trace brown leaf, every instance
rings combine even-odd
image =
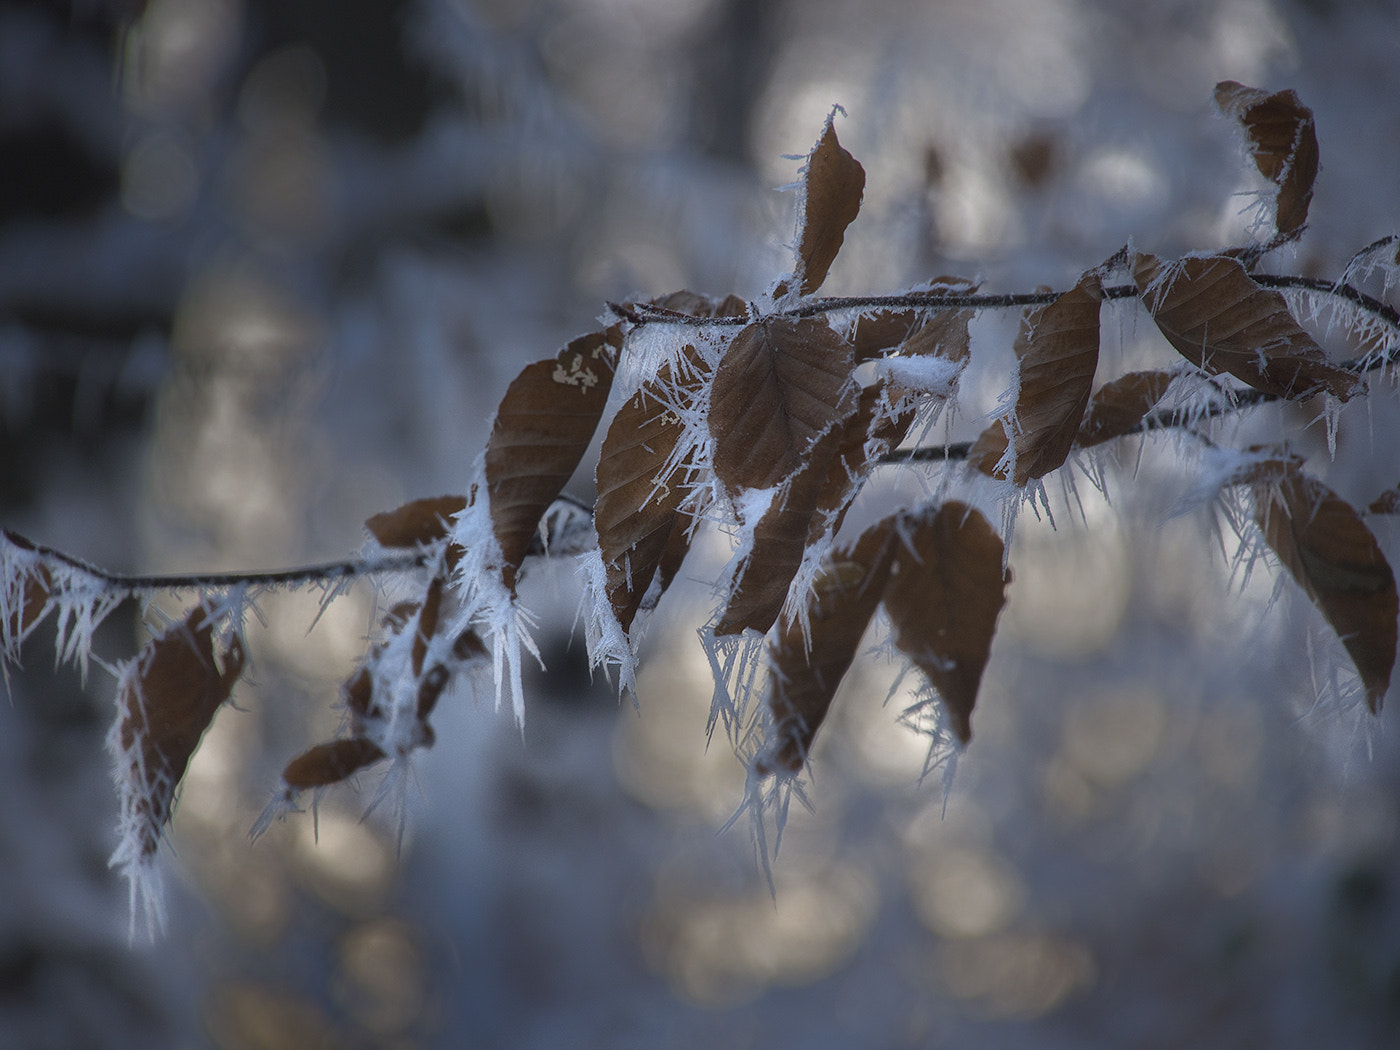
[[[140,836],[143,855],[153,855],[158,846],[162,828],[169,821],[175,793],[199,741],[239,676],[244,665],[244,652],[238,636],[234,635],[219,667],[215,660],[212,616],[204,605],[197,606],[181,621],[147,643],[121,681],[118,734],[122,755],[129,756],[130,768],[124,772],[140,782],[134,808],[142,825]]]
[[[827,715],[834,693],[855,658],[862,636],[884,592],[897,540],[892,519],[886,519],[867,529],[855,543],[835,550],[817,580],[808,604],[809,639],[797,622],[785,623],[768,645],[770,669],[768,701],[775,725],[766,747],[755,760],[755,771],[762,776],[781,770],[798,772],[808,758],[813,738]]]
[[[1100,279],[1093,270],[1084,274],[1074,289],[1028,315],[1026,348],[1019,356],[1019,384],[1015,420],[1015,484],[1021,486],[1062,466],[1072,447],[1089,400],[1099,352]]]
[[[1295,468],[1275,484],[1255,486],[1254,517],[1266,542],[1338,634],[1356,666],[1367,693],[1368,704],[1373,712],[1378,712],[1390,683],[1397,643],[1397,613],[1400,608],[1394,576],[1376,540],[1357,512],[1325,486]]]
[[[865,182],[865,174],[861,165],[839,144],[833,122],[829,119],[820,140],[809,155],[805,171],[804,221],[799,248],[801,295],[810,295],[819,288],[843,243],[845,229],[858,215]]]
[[[1187,360],[1213,374],[1227,373],[1265,394],[1286,398],[1300,398],[1324,391],[1345,401],[1359,386],[1356,376],[1329,363],[1319,346],[1294,322],[1281,295],[1258,285],[1238,261],[1224,256],[1190,257],[1166,265],[1150,254],[1138,254],[1133,261],[1134,283],[1162,333]]]
[[[1367,514],[1400,515],[1400,485],[1384,492],[1369,504],[1367,508]]]
[[[430,582],[423,601],[418,611],[417,626],[414,636],[410,655],[412,672],[416,676],[421,676],[429,644],[437,629],[442,597],[443,580],[441,576],[434,576]]]
[[[966,361],[970,353],[970,340],[969,325],[975,314],[974,310],[966,309],[938,311],[907,338],[900,348],[901,354],[907,356],[938,356],[954,362]]]
[[[678,417],[658,398],[656,385],[646,384],[618,410],[603,441],[596,473],[597,496],[594,518],[600,552],[607,577],[607,596],[620,626],[629,630],[674,531],[679,507],[685,495],[683,479],[667,471],[668,462],[684,429]],[[665,368],[655,381],[663,386],[670,382]]]
[[[895,448],[904,440],[915,418],[915,410],[910,409],[894,414],[879,411],[882,398],[888,397],[887,384],[882,380],[861,391],[856,410],[846,422],[838,451],[830,461],[816,504],[816,512],[811,519],[808,538],[809,544],[828,529],[833,535],[840,530],[846,512],[870,472],[872,460]]]
[[[466,507],[466,497],[449,495],[413,500],[391,511],[379,513],[366,520],[365,526],[381,546],[388,548],[412,548],[433,543],[445,537],[449,532],[452,518]]]
[[[746,627],[765,633],[776,620],[786,599],[790,584],[802,562],[811,526],[828,472],[828,465],[834,457],[844,435],[844,429],[832,428],[815,444],[803,466],[775,495],[769,508],[754,528],[752,552],[738,575],[721,619],[714,632],[719,636],[741,633]]]
[[[345,780],[360,769],[386,757],[381,749],[371,741],[361,736],[331,741],[315,746],[292,760],[284,769],[282,776],[287,788],[301,790],[325,786]]]
[[[21,585],[5,596],[9,605],[0,640],[0,653],[17,658],[19,645],[44,617],[51,607],[49,600],[53,584],[49,571],[43,564],[36,564],[24,572]],[[34,545],[20,534],[0,529],[0,537],[12,545],[26,551],[34,551]]]
[[[720,300],[686,290],[680,290],[651,300],[651,305],[686,315],[705,317],[744,317],[748,311],[748,305],[741,297],[731,294]]]
[[[1107,383],[1094,393],[1079,431],[1077,442],[1080,448],[1092,447],[1133,431],[1164,395],[1174,376],[1166,371],[1138,371],[1128,373]]]
[[[1271,94],[1230,81],[1224,81],[1216,85],[1214,95],[1217,106],[1242,124],[1250,138],[1250,153],[1260,173],[1278,186],[1276,201],[1276,227],[1281,234],[1294,234],[1305,224],[1319,163],[1319,152],[1312,112],[1291,89]]]
[[[615,345],[621,334],[616,328],[605,333],[593,333],[575,339],[556,357],[528,365],[509,387],[499,407],[486,450],[485,465],[493,530],[504,557],[503,576],[508,587],[514,588],[516,572],[528,549],[542,516],[573,474],[589,445],[605,407],[614,374]]]
[[[1005,426],[1002,420],[994,419],[976,438],[969,449],[966,460],[970,467],[989,477],[1005,478],[1005,472],[996,469],[1007,449],[1009,444]]]
[[[950,501],[935,509],[905,516],[898,528],[904,543],[895,554],[895,562],[884,597],[885,608],[893,624],[895,645],[914,661],[940,695],[958,739],[966,745],[972,735],[970,721],[998,619],[1005,602],[1004,589],[1011,575],[1003,569],[1003,542],[980,512],[960,502]]]
[[[817,439],[833,426],[842,424],[856,406],[857,388],[851,377],[854,365],[853,348],[822,319],[792,319],[772,317],[746,326],[732,342],[720,364],[712,384],[708,426],[714,439],[713,464],[716,473],[731,494],[747,489],[766,489],[797,472]]]
[[[895,310],[885,309],[861,314],[857,319],[853,328],[851,339],[857,363],[873,359],[899,347],[918,327],[918,313],[913,310]]]

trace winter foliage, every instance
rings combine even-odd
[[[95,627],[125,598],[196,592],[185,614],[161,623],[134,659],[96,662],[116,679],[116,718],[108,743],[121,810],[120,843],[111,861],[131,882],[132,920],[160,927],[159,848],[191,756],[245,669],[244,622],[269,587],[320,586],[328,603],[347,582],[365,576],[406,597],[390,604],[356,672],[341,686],[344,732],[290,760],[257,831],[367,767],[391,767],[376,806],[435,735],[431,715],[458,682],[489,692],[527,727],[524,667],[540,655],[518,583],[541,558],[574,559],[584,582],[581,622],[592,664],[634,696],[646,625],[701,533],[726,538],[729,557],[712,581],[711,615],[697,630],[716,681],[710,728],[721,724],[747,766],[748,811],[766,868],[840,684],[868,636],[922,679],[905,719],[931,733],[926,772],[970,745],[979,687],[1003,607],[1016,596],[1008,563],[1018,511],[1049,512],[1045,483],[1078,470],[1098,485],[1096,458],[1115,441],[1169,432],[1198,463],[1197,499],[1218,502],[1236,534],[1241,565],[1267,554],[1321,612],[1350,657],[1357,695],[1378,715],[1390,686],[1396,647],[1397,595],[1393,573],[1366,519],[1397,511],[1394,489],[1359,511],[1315,478],[1288,448],[1222,446],[1215,421],[1272,401],[1294,402],[1332,432],[1339,403],[1366,395],[1400,360],[1400,317],[1350,282],[1380,272],[1388,289],[1400,273],[1394,236],[1364,247],[1334,283],[1264,271],[1264,260],[1303,235],[1318,162],[1312,115],[1292,91],[1271,94],[1226,81],[1215,89],[1219,108],[1239,123],[1258,171],[1274,186],[1254,243],[1165,259],[1128,245],[1062,292],[998,293],[956,276],[869,298],[817,297],[861,205],[867,174],[839,142],[833,110],[801,170],[793,266],[752,302],[680,291],[646,302],[609,303],[602,326],[525,369],[507,386],[465,495],[420,499],[366,521],[371,540],[360,558],[335,566],[174,579],[117,577],[7,531],[0,540],[0,652],[8,669],[39,622],[54,617],[57,658],[89,667]],[[969,326],[984,313],[1020,312],[1013,373],[979,437],[969,444],[938,444],[937,425],[957,413],[961,374],[981,349]],[[1166,368],[1103,376],[1099,356],[1105,302],[1132,299],[1180,357]],[[851,512],[863,490],[885,473],[916,471],[925,478],[924,497],[877,521]],[[563,492],[598,440],[595,504],[581,507]]]

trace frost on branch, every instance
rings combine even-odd
[[[244,649],[237,633],[231,633],[220,659],[215,656],[214,630],[220,615],[209,603],[200,603],[181,621],[170,626],[121,669],[118,684],[118,718],[107,739],[120,801],[119,844],[111,859],[130,884],[133,924],[138,908],[152,933],[163,924],[163,913],[156,859],[178,788],[193,753],[220,706],[227,700],[244,664]]]

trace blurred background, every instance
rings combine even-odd
[[[51,638],[32,639],[0,717],[0,1047],[332,1047],[1384,1047],[1400,1041],[1400,761],[1394,736],[1329,685],[1341,649],[1290,581],[1232,571],[1233,538],[1209,507],[1180,508],[1200,468],[1190,448],[1167,439],[1121,445],[1099,459],[1108,499],[1074,468],[1049,493],[1054,519],[1022,512],[1010,558],[1015,578],[981,694],[974,741],[950,786],[919,780],[928,741],[898,724],[897,666],[874,656],[854,668],[815,750],[810,812],[793,813],[769,892],[744,825],[716,834],[741,801],[744,773],[724,740],[705,741],[710,675],[693,630],[708,614],[704,543],[649,627],[636,709],[590,676],[572,621],[579,590],[568,565],[541,567],[527,584],[548,671],[532,676],[526,731],[464,692],[444,700],[410,795],[402,850],[392,816],[364,818],[374,779],[246,840],[287,759],[337,730],[335,699],[376,618],[368,588],[320,608],[317,592],[267,595],[248,634],[253,664],[190,767],[165,858],[171,926],[157,943],[128,946],[125,890],[107,869],[117,809],[102,743],[113,715],[111,675],[50,669]],[[1309,233],[1277,266],[1335,277],[1359,247],[1400,229],[1400,8],[1391,0],[967,0],[0,0],[0,525],[118,571],[272,568],[343,557],[363,543],[362,520],[412,497],[464,491],[498,399],[515,372],[593,326],[606,301],[677,290],[755,295],[791,264],[793,177],[835,103],[841,140],[867,168],[866,201],[825,291],[886,293],[947,272],[981,279],[992,291],[1064,286],[1127,242],[1165,255],[1241,242],[1260,183],[1209,98],[1218,79],[1297,91],[1316,113],[1322,160]],[[1218,431],[1229,446],[1293,436],[1331,486],[1361,505],[1396,482],[1394,383],[1380,380],[1342,415],[1337,461],[1303,409],[1274,409]],[[981,318],[952,438],[972,436],[1005,384],[1015,319]],[[1116,305],[1105,314],[1102,376],[1172,359],[1142,316]],[[139,608],[108,620],[98,655],[123,660],[141,641]],[[873,487],[857,514],[876,515],[922,491],[903,474]],[[1396,526],[1372,522],[1394,562]],[[569,488],[591,498],[588,469]]]

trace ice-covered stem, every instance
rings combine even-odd
[[[142,597],[174,591],[189,590],[210,591],[243,587],[305,586],[318,584],[333,585],[365,577],[405,572],[429,565],[428,554],[397,552],[378,556],[273,570],[223,573],[167,574],[124,574],[107,571],[55,548],[33,542],[6,530],[4,537],[31,552],[41,560],[51,562],[86,576],[119,598]]]
[[[815,298],[775,312],[793,318],[820,316],[840,311],[878,309],[914,309],[930,311],[969,309],[1019,309],[1053,303],[1064,293],[1056,291],[1024,293],[948,293],[942,289],[883,295]],[[1260,286],[1276,290],[1299,290],[1343,300],[1365,313],[1400,337],[1400,311],[1346,283],[1295,275],[1250,273],[1251,279]],[[608,307],[614,314],[636,326],[661,323],[696,327],[741,326],[750,323],[747,317],[700,316],[686,314],[647,304],[621,304],[609,302]],[[1105,300],[1136,299],[1140,294],[1135,285],[1103,286],[1102,294]],[[1372,368],[1400,361],[1400,345],[1380,360],[1365,359],[1365,367]]]

